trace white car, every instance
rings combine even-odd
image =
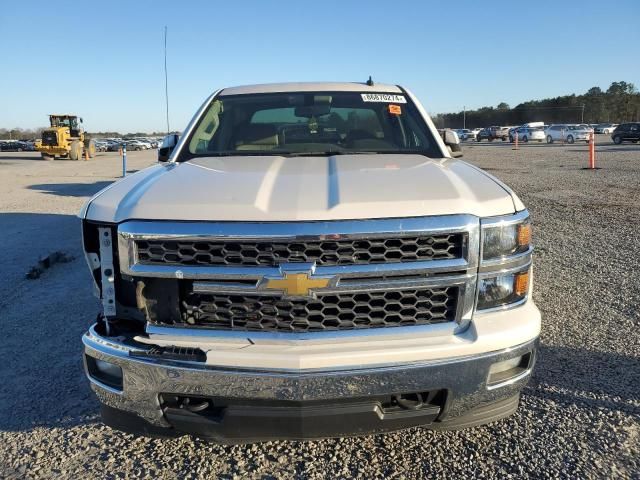
[[[454,131],[457,133],[457,134],[461,142],[462,141],[474,140],[476,139],[476,135],[473,130],[465,129],[458,129]]]
[[[150,147],[147,143],[141,142],[137,140],[132,140],[126,142],[127,149],[132,150],[146,150],[150,148]]]
[[[600,134],[611,134],[615,130],[618,125],[619,124],[607,123],[602,123],[604,124],[600,124],[596,125],[594,129],[595,133]]]
[[[590,139],[591,132],[580,126],[567,124],[556,124],[548,127],[545,131],[546,139],[547,143],[551,143],[558,141],[566,142],[572,144],[578,141],[584,141],[588,143]]]
[[[536,141],[541,142],[545,140],[545,133],[543,129],[539,127],[517,127],[510,132],[509,137],[510,142],[515,142],[515,136],[517,135],[518,140],[526,143],[530,141]]]
[[[134,139],[134,142],[136,142],[139,144],[143,145],[144,149],[150,149],[152,148],[152,144],[148,141],[145,139]]]
[[[480,128],[476,128],[474,129],[468,129],[468,131],[467,136],[468,140],[476,140],[477,133],[482,129]]]

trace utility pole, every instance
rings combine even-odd
[[[584,123],[584,114],[585,104],[582,104],[581,107],[581,123]]]
[[[466,129],[466,106],[463,106],[463,129]]]

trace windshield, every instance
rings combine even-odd
[[[71,127],[76,125],[78,123],[77,122],[74,118],[73,121],[68,117],[51,117],[51,126],[54,127]]]
[[[322,155],[347,153],[418,153],[433,157],[441,157],[442,153],[424,120],[411,100],[404,95],[390,94],[374,94],[354,92],[287,92],[281,93],[221,96],[213,100],[196,125],[187,141],[188,158],[199,156],[224,155]]]

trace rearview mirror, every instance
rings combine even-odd
[[[463,156],[459,138],[456,132],[452,130],[448,129],[443,131],[442,137],[445,144],[448,148],[453,158],[458,158]]]
[[[296,107],[294,112],[296,117],[304,117],[308,118],[322,116],[330,113],[331,106],[328,104],[315,104],[317,105],[301,106]]]
[[[171,134],[164,137],[162,144],[158,150],[158,162],[167,162],[169,159],[174,149],[178,142],[179,138],[179,134]]]

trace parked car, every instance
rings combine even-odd
[[[141,145],[142,145],[143,149],[150,149],[152,148],[152,144],[148,140],[141,138],[136,138],[131,140],[132,142],[136,142]]]
[[[468,129],[458,129],[454,131],[457,133],[458,137],[461,141],[475,140],[476,135],[474,134],[472,130]]]
[[[476,137],[476,142],[480,142],[484,139],[491,141],[492,141],[490,129],[486,127],[477,132]]]
[[[109,144],[108,143],[108,142],[100,140],[96,140],[95,143],[96,151],[99,152],[106,152]]]
[[[96,319],[82,338],[84,370],[100,402],[103,421],[115,428],[155,436],[190,435],[230,443],[361,435],[411,427],[457,429],[493,422],[514,413],[534,367],[541,321],[532,294],[532,261],[531,222],[528,211],[516,194],[493,176],[455,157],[458,137],[451,129],[439,134],[413,94],[396,85],[335,83],[293,83],[223,88],[204,103],[181,138],[170,134],[158,152],[161,163],[113,184],[95,195],[81,210],[83,245],[101,310],[97,316],[92,308],[76,315]],[[340,122],[341,131],[325,120],[339,115],[356,121]]]
[[[594,127],[594,132],[598,134],[609,134],[613,133],[613,132],[618,125],[619,124],[607,123],[602,123],[604,124],[599,124]]]
[[[119,151],[122,146],[123,145],[119,142],[115,141],[109,141],[107,144],[107,151],[111,151],[109,152],[115,151]]]
[[[7,141],[0,141],[0,151],[16,152],[29,151],[33,151],[33,147],[25,142],[13,140],[9,140]]]
[[[147,150],[151,148],[150,144],[147,143],[139,140],[129,140],[125,142],[126,145],[128,150],[132,150],[134,151],[141,150]]]
[[[152,148],[153,149],[158,148],[158,143],[155,139],[145,138],[141,138],[137,140],[139,140],[143,142],[148,143],[151,149]]]
[[[585,130],[590,133],[596,133],[594,132],[594,128],[592,125],[586,124],[577,124],[576,126]]]
[[[582,141],[589,142],[590,138],[590,132],[587,130],[577,125],[563,124],[555,124],[550,126],[544,131],[547,143],[553,143],[556,141],[563,141],[572,144],[576,141]]]
[[[624,123],[615,128],[611,136],[611,137],[615,144],[620,144],[624,141],[630,141],[636,144],[640,139],[640,122],[632,122],[628,123]]]
[[[517,135],[518,140],[526,143],[530,141],[537,141],[541,142],[545,140],[545,133],[542,127],[517,127],[509,130],[509,141],[514,142]]]
[[[491,142],[496,139],[500,139],[505,142],[508,138],[509,131],[509,127],[493,126],[491,127],[484,128],[477,133],[476,137],[476,141],[480,142],[485,139]]]
[[[492,139],[500,139],[505,142],[508,138],[509,127],[499,126],[492,126],[490,128]]]
[[[476,139],[477,132],[481,129],[467,129],[467,141],[471,141]]]

